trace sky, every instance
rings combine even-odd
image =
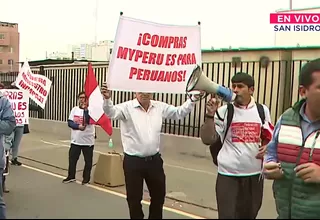
[[[0,0],[0,21],[18,23],[20,35],[20,61],[27,59],[30,60],[45,59],[47,53],[59,51],[66,52],[69,45],[94,42],[96,35],[98,40],[114,40],[120,11],[126,16],[159,23],[181,25],[192,25],[201,20],[201,49],[209,48],[234,47],[265,47],[274,45],[274,33],[269,23],[269,13],[274,12],[279,9],[289,9],[289,0],[226,0],[222,1],[214,0],[198,0],[194,1],[178,0],[163,0],[159,1],[141,0],[120,0],[114,1],[104,0]],[[293,0],[293,8],[303,8],[320,6],[319,0]]]

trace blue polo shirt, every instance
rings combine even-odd
[[[265,162],[269,162],[274,161],[272,162],[277,162],[277,153],[278,139],[280,128],[282,117],[280,117],[280,118],[276,124],[274,130],[273,136],[267,147],[267,153],[265,157]],[[305,114],[305,109],[306,103],[304,103],[301,107],[300,111],[299,112],[301,116],[301,125],[302,133],[304,140],[312,133],[318,130],[320,130],[320,121],[311,122]]]

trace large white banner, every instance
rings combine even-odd
[[[188,80],[196,64],[201,65],[201,36],[200,25],[188,26],[167,25],[154,23],[121,16],[119,22],[107,79],[108,87],[112,90],[144,92],[185,93],[185,88]]]
[[[50,90],[52,81],[45,76],[37,74],[33,74],[28,63],[29,62],[24,62],[23,66],[20,70],[15,82],[15,86],[16,86],[23,91],[27,92],[27,93],[31,99],[35,101],[40,107],[44,109]]]
[[[25,124],[29,124],[29,97],[27,93],[23,91],[15,89],[1,89],[0,91],[7,97],[11,104],[11,106],[14,112],[16,120],[16,124],[19,125]]]

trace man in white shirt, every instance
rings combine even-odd
[[[85,164],[83,172],[83,179],[82,184],[84,185],[89,183],[90,181],[92,166],[94,145],[95,141],[95,129],[94,125],[89,124],[89,115],[87,107],[87,98],[84,92],[80,92],[78,96],[79,100],[79,106],[75,106],[71,111],[68,120],[68,125],[71,129],[71,145],[69,151],[69,160],[68,177],[62,181],[65,183],[69,183],[75,181],[76,168],[77,162],[82,151],[84,158]]]
[[[254,91],[254,79],[246,73],[238,73],[231,79],[233,92],[237,95],[235,102],[231,104],[229,108],[225,105],[218,108],[218,101],[214,98],[210,99],[207,105],[207,111],[205,123],[201,126],[201,138],[203,143],[209,145],[215,162],[217,159],[218,170],[218,174],[216,182],[216,195],[219,219],[255,219],[262,204],[263,190],[263,181],[260,177],[262,166],[263,156],[266,149],[266,146],[262,139],[262,129],[271,122],[269,109],[265,105],[257,104],[252,96]],[[215,143],[220,143],[221,148],[218,152],[217,158],[213,153],[219,146]],[[229,113],[231,117],[229,127],[227,124]],[[233,109],[233,116],[231,111],[227,109]]]
[[[144,215],[141,203],[143,196],[143,181],[145,180],[150,194],[151,200],[149,211],[149,219],[162,219],[162,211],[165,199],[166,191],[166,179],[163,167],[163,161],[159,152],[161,127],[162,128],[163,119],[168,119],[179,120],[184,118],[193,110],[195,103],[189,99],[181,106],[177,107],[158,101],[153,101],[153,93],[136,93],[136,98],[120,104],[114,105],[110,99],[111,95],[107,87],[107,83],[104,83],[101,90],[104,97],[104,111],[108,117],[114,120],[120,120],[120,126],[121,136],[124,153],[124,157],[123,166],[124,170],[128,205],[131,219],[143,219]]]

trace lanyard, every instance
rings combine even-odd
[[[313,141],[309,155],[309,162],[312,161],[312,157],[313,153],[317,140],[318,136],[319,138],[320,131],[317,131],[315,137]]]

